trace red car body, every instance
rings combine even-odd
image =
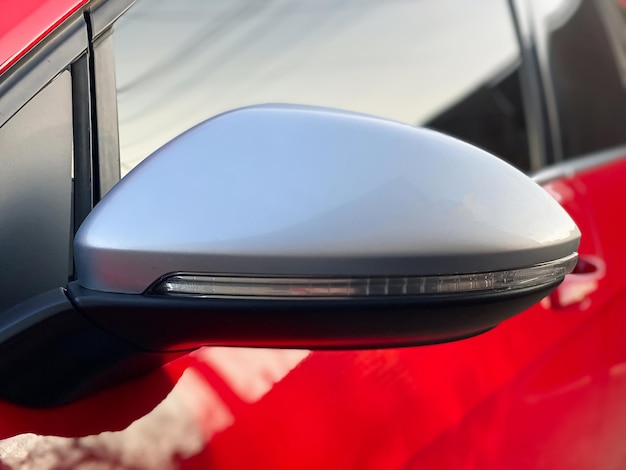
[[[622,468],[626,462],[626,343],[626,278],[621,270],[626,263],[623,185],[626,180],[626,155],[539,180],[567,211],[583,233],[578,267],[550,297],[485,334],[453,343],[411,348],[345,351],[309,351],[205,348],[179,358],[155,372],[67,406],[41,410],[0,403],[1,457],[7,465],[43,464],[42,455],[53,455],[61,469],[99,460],[135,468],[307,468]],[[75,12],[86,7],[88,1],[58,0],[11,2],[0,2],[0,74],[17,66],[24,55]],[[72,446],[91,450],[91,460],[76,460],[67,441],[43,436],[73,437]],[[129,447],[153,457],[128,456]],[[125,437],[115,442],[107,430]],[[93,450],[98,438],[107,443]],[[168,405],[178,412],[163,412]]]

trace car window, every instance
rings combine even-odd
[[[624,56],[626,7],[624,2],[616,0],[596,0],[592,1],[566,0],[553,1],[533,0],[532,4],[537,38],[538,51],[544,64],[543,79],[547,92],[548,113],[552,124],[554,161],[574,158],[602,150],[626,144],[626,81],[624,71]]]
[[[149,154],[186,129],[210,117],[234,108],[261,103],[295,103],[339,108],[381,116],[411,124],[428,126],[455,135],[502,156],[521,168],[528,169],[527,147],[519,81],[519,50],[506,0],[471,2],[460,0],[389,0],[385,2],[356,0],[276,0],[262,3],[255,0],[210,1],[198,0],[169,1],[139,0],[114,26],[115,60],[119,123],[121,170],[123,176]]]
[[[72,162],[72,103],[71,78],[68,70],[59,75],[24,106],[0,128],[0,218],[2,225],[0,232],[0,256],[3,268],[0,274],[0,312],[20,302],[45,291],[66,284],[71,270],[70,257],[72,194],[71,168]]]

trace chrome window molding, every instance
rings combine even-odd
[[[545,184],[556,179],[567,177],[607,164],[621,160],[626,158],[626,145],[619,146],[596,152],[558,163],[536,173],[531,176],[534,181],[539,184]]]
[[[111,25],[135,3],[135,0],[92,0],[89,9],[91,20],[92,34],[92,38],[96,39],[105,34]]]
[[[98,202],[120,179],[120,158],[116,82],[112,30],[110,28],[94,42],[92,52],[92,64],[93,84],[92,105],[94,116],[93,130],[94,134],[94,203]]]

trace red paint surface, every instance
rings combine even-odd
[[[88,0],[0,0],[0,75],[4,72],[72,14],[88,2]]]

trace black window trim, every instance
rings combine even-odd
[[[114,57],[112,40],[112,28],[116,20],[122,15],[134,4],[135,0],[96,0],[91,3],[86,16],[89,34],[92,98],[93,156],[93,176],[94,182],[93,203],[94,205],[121,179],[118,123]]]

